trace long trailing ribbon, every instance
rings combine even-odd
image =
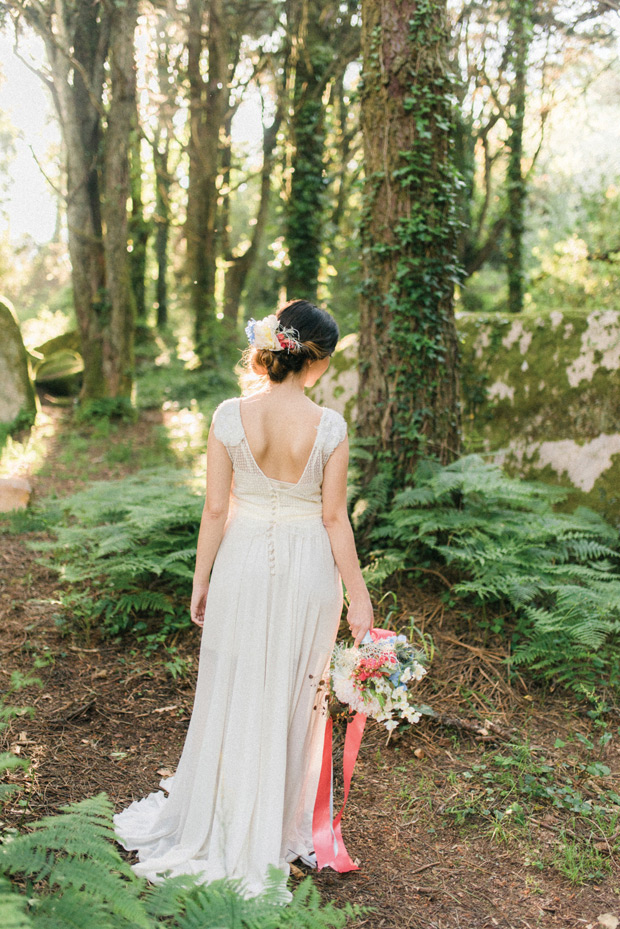
[[[344,801],[338,814],[333,819],[333,776],[332,745],[333,725],[331,717],[326,722],[321,770],[313,814],[312,832],[318,870],[328,866],[341,873],[359,869],[346,850],[341,831],[341,820],[348,798],[353,772],[360,748],[367,717],[361,713],[357,713],[348,721],[345,739],[343,758]],[[375,641],[396,635],[389,630],[372,629],[369,634],[371,640]]]
[[[346,851],[341,830],[341,820],[348,798],[353,772],[359,751],[367,716],[357,712],[347,725],[343,759],[344,801],[339,812],[332,822],[333,808],[332,763],[332,732],[333,726],[331,718],[326,723],[322,764],[313,817],[313,838],[318,870],[328,866],[341,873],[359,869]]]

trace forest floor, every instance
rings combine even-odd
[[[579,700],[563,690],[538,689],[521,678],[508,682],[502,641],[479,631],[476,614],[448,600],[441,577],[429,576],[430,587],[397,590],[395,622],[414,616],[418,627],[431,634],[437,651],[421,689],[421,699],[439,714],[389,738],[379,724],[368,722],[343,823],[349,853],[359,860],[360,870],[343,875],[328,870],[309,872],[324,898],[371,908],[354,927],[413,929],[533,929],[614,928],[620,915],[620,817],[612,813],[620,772],[620,714],[616,708]],[[48,536],[46,531],[4,517],[0,523],[0,694],[7,691],[13,670],[35,674],[43,682],[6,697],[11,705],[34,707],[34,715],[16,716],[2,735],[3,746],[31,760],[30,770],[12,775],[23,787],[1,812],[3,826],[22,827],[65,804],[105,791],[118,809],[158,787],[159,779],[173,772],[181,751],[192,707],[200,631],[192,627],[175,642],[190,671],[174,680],[158,653],[146,657],[136,642],[103,640],[94,629],[88,638],[57,626],[59,577],[29,545]],[[106,434],[74,425],[68,411],[45,408],[55,428],[36,471],[31,474],[37,508],[78,489],[87,480],[116,478],[171,455],[164,439],[166,414],[147,410],[135,424],[121,424]],[[343,729],[336,723],[335,761],[341,759]],[[307,873],[295,868],[293,884]]]

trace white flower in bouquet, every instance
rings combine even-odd
[[[419,653],[407,640],[405,636],[398,636],[379,630],[373,630],[367,639],[358,647],[335,646],[331,668],[331,686],[335,697],[354,711],[364,714],[384,723],[389,732],[396,728],[399,719],[405,719],[410,723],[417,723],[422,715],[412,704],[408,685],[413,681],[419,681],[426,673]]]

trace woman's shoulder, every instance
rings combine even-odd
[[[328,457],[335,449],[346,437],[348,428],[346,419],[337,411],[327,407],[321,407],[322,411],[320,426],[322,434],[322,446]]]
[[[239,412],[240,397],[232,397],[221,402],[216,408],[213,414],[212,423],[215,437],[227,445],[239,444],[243,437],[243,428]]]

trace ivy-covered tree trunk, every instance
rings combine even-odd
[[[169,168],[169,158],[170,142],[169,133],[165,134],[163,139],[158,132],[153,145],[153,158],[156,184],[155,191],[155,212],[154,216],[155,230],[155,253],[157,269],[156,290],[155,300],[157,315],[156,325],[158,329],[162,329],[167,325],[168,317],[168,294],[167,283],[168,261],[168,245],[170,226],[170,192],[172,181]]]
[[[514,78],[510,96],[509,137],[508,143],[509,155],[507,173],[507,194],[508,200],[507,223],[508,242],[506,255],[508,282],[508,304],[510,312],[520,312],[523,308],[524,286],[523,242],[527,186],[522,164],[523,152],[523,137],[526,102],[527,63],[532,31],[532,0],[510,0],[510,13]]]
[[[458,276],[456,250],[458,181],[452,161],[452,82],[447,65],[446,0],[362,0],[363,86],[361,92],[361,113],[366,175],[361,226],[362,259],[363,263],[359,354],[360,388],[358,412],[359,434],[378,443],[365,475],[367,483],[378,470],[387,476],[391,492],[406,485],[421,455],[430,455],[445,463],[460,452],[460,422],[458,392],[458,344],[453,315],[453,288]]]
[[[293,110],[290,123],[290,170],[285,209],[285,241],[287,246],[289,263],[285,272],[285,285],[289,300],[302,297],[311,301],[316,300],[324,220],[325,200],[324,158],[325,138],[324,113],[322,94],[334,56],[330,41],[337,8],[329,2],[312,3],[308,0],[302,0],[296,10],[298,18],[291,65],[294,69]]]

